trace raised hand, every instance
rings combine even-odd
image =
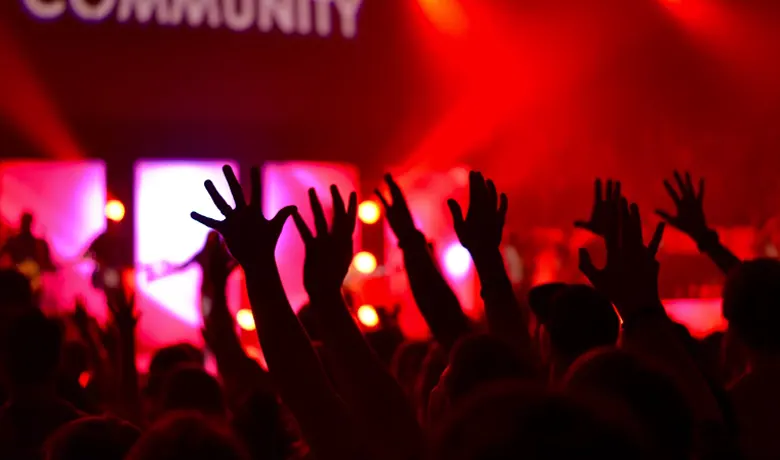
[[[121,290],[115,290],[107,297],[107,303],[110,315],[120,333],[134,331],[140,316],[135,307],[135,298],[134,294],[127,295]]]
[[[381,192],[377,189],[375,193],[385,209],[385,214],[391,228],[399,241],[403,241],[407,237],[414,235],[417,231],[412,215],[402,191],[390,174],[386,174],[384,178],[389,190],[392,203],[389,203]]]
[[[353,235],[356,223],[357,209],[357,196],[355,192],[350,193],[347,207],[336,185],[331,185],[330,189],[333,206],[333,214],[332,227],[329,232],[327,221],[321,204],[315,190],[311,188],[308,192],[314,220],[316,235],[313,234],[297,210],[293,215],[294,221],[304,243],[306,251],[304,267],[304,285],[308,293],[328,291],[338,292],[349,269],[353,256]]]
[[[207,180],[204,185],[216,206],[226,219],[220,221],[206,217],[196,212],[190,213],[193,219],[220,233],[224,239],[230,252],[245,269],[254,267],[258,263],[274,259],[274,251],[286,220],[295,210],[295,206],[289,206],[282,209],[270,220],[266,219],[262,212],[260,197],[260,175],[258,167],[253,167],[251,171],[251,190],[250,203],[246,202],[243,191],[231,167],[226,165],[223,170],[236,206],[232,209],[216,189],[212,181]]]
[[[607,210],[617,204],[620,198],[621,192],[621,181],[607,180],[605,189],[601,179],[596,179],[594,186],[594,200],[591,215],[588,221],[575,221],[575,227],[585,229],[598,236],[604,237],[605,233],[605,221]]]
[[[624,319],[648,309],[662,309],[658,295],[658,278],[659,264],[655,258],[665,229],[665,223],[659,223],[649,244],[646,247],[643,241],[641,219],[638,206],[634,204],[629,205],[625,198],[621,198],[616,202],[611,202],[609,206],[604,207],[603,218],[608,261],[603,269],[596,268],[587,250],[582,247],[579,252],[579,268],[591,282],[595,288],[601,291],[611,299]]]
[[[694,186],[690,174],[686,172],[683,179],[679,172],[675,171],[674,176],[677,186],[677,190],[668,180],[664,180],[664,185],[676,208],[675,216],[663,210],[657,210],[656,214],[674,227],[687,234],[697,242],[708,235],[710,231],[707,225],[703,208],[704,186],[704,178],[700,179],[698,193]]]
[[[469,176],[469,206],[465,219],[459,203],[451,198],[447,203],[453,218],[455,231],[462,245],[471,251],[478,249],[497,249],[501,243],[502,235],[508,205],[507,196],[503,193],[498,196],[494,183],[490,180],[486,180],[481,173],[472,171]]]

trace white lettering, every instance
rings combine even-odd
[[[295,20],[292,0],[260,0],[260,9],[258,17],[258,25],[261,30],[265,32],[271,31],[275,23],[279,30],[287,34],[294,32]]]
[[[27,0],[23,0],[24,5],[29,12],[41,19],[56,19],[64,13],[66,9],[66,5],[65,0],[55,1]]]
[[[175,25],[180,24],[185,13],[186,13],[186,20],[189,26],[198,27],[207,19],[209,26],[213,28],[219,27],[221,24],[220,10],[217,0],[173,0],[170,12],[170,24]]]
[[[223,15],[225,24],[232,30],[237,31],[241,31],[245,30],[251,26],[254,20],[255,14],[255,10],[256,0],[223,0]],[[240,1],[241,7],[239,8],[237,4]]]
[[[317,33],[322,36],[326,36],[330,35],[332,28],[332,23],[330,11],[331,9],[331,0],[315,0],[315,24]]]
[[[358,13],[362,4],[363,0],[335,0],[335,5],[341,20],[341,27],[342,35],[347,38],[354,38],[357,32],[357,19]]]
[[[311,0],[298,0],[297,9],[297,32],[302,35],[307,35],[311,33],[312,27],[312,21]]]
[[[87,21],[101,21],[114,11],[117,0],[102,0],[95,4],[93,3],[89,3],[85,0],[70,0],[70,4],[71,8],[76,15]]]
[[[117,12],[117,19],[121,22],[129,21],[134,12],[136,20],[140,23],[146,23],[151,19],[153,14],[158,23],[165,24],[170,22],[167,7],[167,0],[119,0],[119,4]]]

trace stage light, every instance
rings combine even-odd
[[[471,266],[471,257],[467,249],[458,243],[453,243],[444,251],[444,265],[447,272],[454,278],[461,278],[468,274]]]
[[[380,216],[380,209],[376,202],[369,200],[363,202],[359,205],[358,212],[358,216],[363,224],[374,224],[379,220]]]
[[[363,274],[368,274],[373,273],[377,266],[377,262],[375,256],[369,252],[363,251],[355,255],[353,259],[353,265],[355,269],[359,272]]]
[[[239,326],[242,329],[246,331],[253,331],[257,328],[251,311],[247,309],[242,309],[237,312],[236,316],[236,320]]]
[[[125,208],[121,201],[113,199],[107,202],[105,206],[105,214],[106,218],[114,222],[121,222],[125,215]]]
[[[364,305],[359,307],[357,312],[357,316],[360,322],[365,326],[371,328],[376,327],[379,323],[379,317],[377,312],[375,308],[371,305]]]

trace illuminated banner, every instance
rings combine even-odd
[[[121,23],[132,21],[143,23],[153,22],[166,26],[180,26],[222,28],[243,32],[254,28],[263,32],[269,32],[276,29],[286,34],[291,34],[329,36],[335,27],[345,38],[354,38],[357,33],[358,14],[363,0],[21,0],[28,11],[38,19],[51,20],[59,18],[69,9],[75,17],[91,22],[99,22],[114,17]]]

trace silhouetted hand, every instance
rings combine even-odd
[[[615,206],[620,198],[621,192],[621,182],[617,181],[607,180],[605,191],[601,179],[596,179],[594,186],[594,201],[590,217],[588,221],[575,221],[574,226],[578,228],[585,229],[598,236],[604,237],[605,233],[605,214],[608,207]]]
[[[348,206],[346,206],[338,189],[335,185],[331,185],[330,190],[332,196],[333,210],[332,229],[328,231],[328,224],[321,204],[315,191],[312,187],[308,192],[315,225],[316,237],[311,231],[297,211],[293,215],[294,221],[304,243],[306,252],[304,267],[304,285],[308,293],[339,290],[348,271],[353,257],[353,235],[356,223],[357,209],[357,196],[355,192],[350,193]]]
[[[89,334],[91,318],[86,308],[84,298],[78,295],[75,300],[74,312],[72,316],[75,324],[81,334]]]
[[[288,206],[279,211],[272,219],[268,220],[263,216],[260,199],[260,185],[259,168],[253,167],[251,171],[251,191],[250,204],[246,202],[242,189],[231,167],[226,165],[223,170],[234,200],[236,204],[235,209],[231,208],[225,200],[216,189],[212,181],[208,180],[204,184],[215,205],[226,218],[221,221],[209,218],[195,212],[190,213],[193,219],[220,233],[224,239],[230,252],[244,268],[253,267],[264,261],[274,260],[274,251],[286,220],[295,210],[295,206]]]
[[[673,187],[668,180],[664,180],[664,185],[669,195],[674,202],[676,209],[676,214],[674,216],[667,212],[662,210],[657,210],[656,214],[674,227],[685,233],[698,242],[710,232],[707,226],[703,207],[704,187],[704,179],[700,179],[698,194],[693,184],[689,173],[685,172],[685,179],[684,181],[679,172],[675,171],[674,174],[679,191]]]
[[[110,315],[120,333],[134,331],[140,315],[135,308],[135,298],[134,294],[127,295],[121,290],[116,290],[107,296],[107,303]]]
[[[391,205],[379,190],[375,190],[375,194],[383,205],[388,222],[391,228],[400,242],[417,231],[412,215],[402,191],[390,174],[386,174],[384,179],[388,186],[392,203]]]
[[[469,206],[465,220],[460,205],[453,199],[449,199],[447,203],[453,218],[454,228],[461,244],[470,251],[477,249],[494,249],[500,246],[508,204],[506,195],[502,193],[499,198],[494,183],[490,180],[486,180],[481,173],[472,171],[469,176]]]
[[[663,235],[665,224],[659,223],[649,244],[645,246],[643,240],[641,219],[638,206],[634,204],[629,205],[624,197],[617,202],[604,207],[603,218],[607,251],[607,262],[603,269],[596,268],[587,250],[582,247],[579,251],[579,268],[591,282],[594,287],[610,297],[620,313],[625,318],[642,310],[660,308],[660,300],[658,296],[658,277],[659,265],[655,258]]]

